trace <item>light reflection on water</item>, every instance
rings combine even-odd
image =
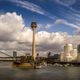
[[[49,66],[42,69],[34,69],[36,70],[32,69],[27,70],[25,69],[15,69],[9,66],[10,65],[5,66],[4,63],[2,66],[0,63],[0,80],[80,80],[80,67],[56,67],[50,66],[49,68]]]

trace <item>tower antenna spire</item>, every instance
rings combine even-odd
[[[32,22],[35,22],[35,16],[33,14],[32,18]]]

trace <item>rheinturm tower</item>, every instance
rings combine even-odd
[[[34,21],[31,22],[31,27],[33,32],[32,39],[32,52],[33,64],[36,62],[36,53],[35,40],[35,32],[37,27],[37,23]]]

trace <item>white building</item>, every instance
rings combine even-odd
[[[61,52],[60,55],[60,61],[64,61],[64,52]]]
[[[73,50],[73,48],[72,44],[66,44],[64,47],[64,53],[68,53]]]
[[[60,60],[63,61],[67,61],[68,62],[77,60],[77,49],[73,49],[73,45],[71,44],[66,44],[64,47],[64,52],[60,54]]]
[[[76,60],[78,55],[77,50],[78,49],[73,49],[70,53],[70,54],[73,58],[73,60]]]

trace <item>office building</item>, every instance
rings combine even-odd
[[[77,53],[77,49],[74,49],[72,44],[66,44],[64,47],[64,52],[61,52],[60,55],[60,60],[62,61],[69,62],[77,60],[77,55],[78,57]]]

